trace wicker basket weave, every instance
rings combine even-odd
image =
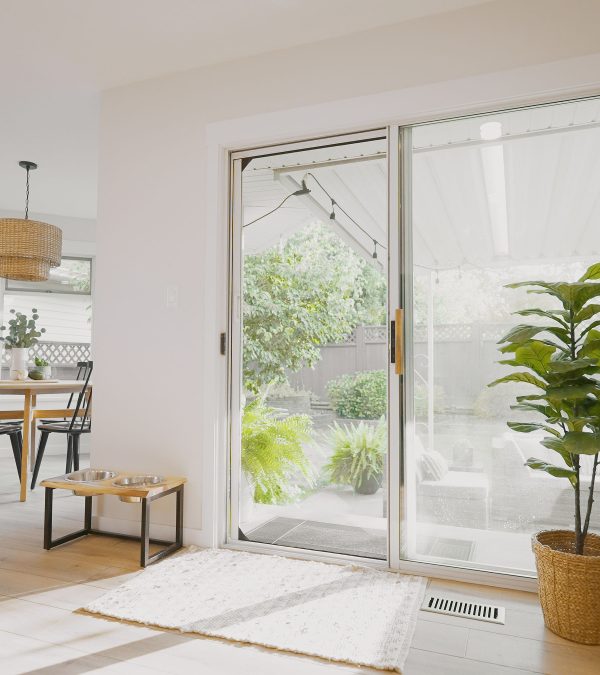
[[[588,533],[583,556],[574,554],[574,531],[552,530],[537,533],[532,539],[532,545],[535,556],[539,583],[539,594],[546,626],[561,637],[583,644],[600,644],[600,536]]]
[[[8,218],[0,218],[0,277],[31,281],[43,281],[48,279],[50,268],[61,265],[62,232],[58,227],[39,221]]]

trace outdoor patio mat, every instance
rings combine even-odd
[[[250,531],[245,533],[246,537],[252,541],[264,543],[274,543],[278,545],[372,558],[385,560],[387,553],[387,536],[386,531],[347,525],[327,523],[291,518],[277,517]]]
[[[85,608],[86,612],[147,625],[201,634],[344,662],[400,672],[409,649],[426,586],[425,578],[360,567],[329,564],[226,550],[190,550],[184,554],[167,559],[145,570],[124,584],[91,603]]]

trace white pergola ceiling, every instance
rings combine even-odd
[[[413,130],[413,170],[414,264],[427,269],[491,266],[583,259],[600,254],[600,100],[590,100],[421,126]],[[365,259],[371,259],[374,238],[385,243],[387,222],[385,146],[381,140],[369,143],[254,159],[244,171],[244,220],[245,224],[265,213],[298,188],[309,171],[369,234],[365,235],[337,209],[335,221],[330,221],[331,202],[309,177],[310,196],[292,197],[280,210],[245,229],[245,252],[255,252],[274,245],[316,218],[329,225]],[[482,141],[481,125],[491,122],[501,123],[501,138]]]

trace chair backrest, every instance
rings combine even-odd
[[[85,380],[87,374],[87,370],[93,362],[89,361],[82,361],[77,363],[78,372],[77,370],[76,381]],[[71,406],[73,400],[74,393],[72,392],[69,397],[67,405],[68,410]]]
[[[78,363],[80,370],[83,374],[83,379],[84,383],[82,388],[77,397],[77,401],[69,427],[69,431],[78,428],[83,429],[89,417],[89,409],[91,402],[91,393],[89,389],[89,383],[93,368],[93,361],[87,361]],[[77,421],[79,417],[80,421]]]

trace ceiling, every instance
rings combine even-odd
[[[0,108],[0,211],[23,208],[24,174],[17,164],[22,158],[38,162],[41,169],[32,175],[31,211],[94,219],[96,213],[98,93],[107,88],[175,72],[344,35],[380,26],[479,4],[490,0],[289,0],[27,0],[0,0],[3,57],[0,66],[3,104]]]

